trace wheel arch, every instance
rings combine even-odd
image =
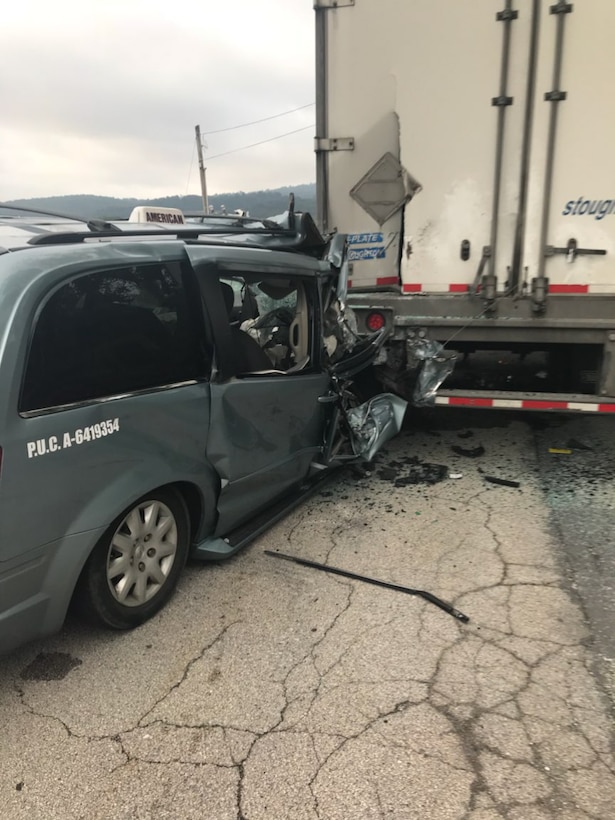
[[[163,486],[174,488],[179,492],[187,506],[190,522],[191,540],[192,544],[199,541],[207,534],[214,530],[217,517],[216,494],[213,488],[203,488],[190,481],[176,481]],[[155,490],[164,489],[160,487]]]

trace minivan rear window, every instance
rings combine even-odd
[[[171,272],[166,265],[154,264],[94,273],[71,280],[51,295],[44,304],[35,327],[25,372],[19,411],[26,412],[107,397],[112,395],[160,387],[201,377],[208,373],[194,300],[188,298],[179,273]]]

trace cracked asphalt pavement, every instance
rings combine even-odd
[[[475,413],[467,416],[433,415],[416,429],[410,426],[378,456],[370,477],[347,472],[228,563],[189,566],[170,605],[152,621],[130,634],[95,631],[69,619],[61,635],[26,647],[0,661],[0,817],[4,820],[94,819],[327,820],[434,818],[438,820],[609,820],[615,817],[615,764],[613,752],[613,535],[615,520],[615,419],[551,418],[541,425],[526,417]],[[264,555],[264,548],[288,553],[436,594],[470,616],[466,625],[420,598],[342,578]],[[521,485],[493,484],[487,476]],[[549,448],[566,449],[568,454],[549,454]]]

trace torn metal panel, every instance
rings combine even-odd
[[[442,344],[434,340],[424,339],[414,339],[407,342],[408,362],[409,368],[423,362],[420,370],[413,395],[413,406],[432,406],[435,402],[435,397],[438,389],[454,368],[457,355],[445,350]]]
[[[368,401],[347,412],[347,419],[351,432],[352,444],[356,455],[367,461],[372,460],[378,451],[385,443],[400,431],[408,403],[394,394],[379,394]]]
[[[323,325],[325,349],[331,362],[335,363],[352,351],[360,339],[355,315],[353,311],[349,309],[344,310],[340,302],[336,298],[325,312]]]

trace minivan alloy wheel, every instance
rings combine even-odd
[[[159,611],[171,597],[187,558],[190,544],[190,521],[187,506],[181,494],[173,487],[164,487],[142,496],[112,522],[88,558],[79,582],[76,601],[85,616],[114,629],[129,629],[138,626]]]
[[[177,554],[178,533],[176,521],[169,507],[160,501],[148,500],[134,507],[119,525],[111,541],[107,565],[107,579],[111,593],[117,601],[127,606],[139,606],[150,600],[161,588],[168,578]]]

